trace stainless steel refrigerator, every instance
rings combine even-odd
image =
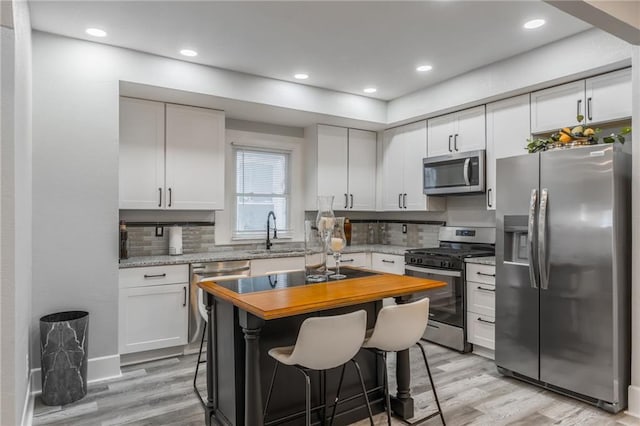
[[[630,242],[631,195],[630,188],[631,157],[616,144],[588,146],[519,156],[497,160],[496,323],[495,361],[500,372],[591,403],[611,412],[617,412],[625,408],[630,377]]]

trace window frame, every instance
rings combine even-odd
[[[292,169],[291,165],[293,154],[292,150],[273,147],[248,145],[235,143],[231,142],[231,148],[233,169],[232,176],[232,186],[233,190],[232,197],[232,211],[230,216],[232,228],[231,233],[231,239],[235,241],[244,240],[253,240],[265,238],[266,226],[266,217],[265,220],[265,229],[258,230],[244,231],[238,230],[238,198],[241,196],[251,196],[251,193],[238,193],[237,188],[237,154],[242,151],[249,152],[259,152],[283,155],[285,158],[285,192],[282,194],[258,194],[255,196],[262,197],[274,196],[277,197],[284,197],[286,201],[286,222],[283,227],[279,222],[276,216],[276,221],[278,233],[278,238],[283,238],[287,239],[293,237],[293,231],[291,226],[292,196]]]

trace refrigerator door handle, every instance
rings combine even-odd
[[[529,265],[529,270],[530,284],[533,289],[538,288],[535,268],[534,263],[534,248],[535,228],[536,222],[535,224],[538,189],[532,189],[531,193],[528,218],[527,253]]]
[[[547,243],[546,239],[547,231],[547,219],[548,197],[548,188],[541,189],[540,207],[538,225],[538,260],[540,280],[540,288],[546,290],[548,289],[549,281],[549,265],[547,261]]]
[[[464,164],[463,171],[463,175],[465,183],[468,186],[470,186],[469,172],[470,164],[470,158],[466,158]]]

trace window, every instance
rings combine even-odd
[[[284,236],[289,227],[290,188],[289,175],[289,160],[290,156],[288,152],[271,150],[261,150],[253,148],[234,148],[235,170],[235,222],[234,235],[241,238],[263,237],[265,232],[268,213],[272,210],[276,217],[277,227]]]

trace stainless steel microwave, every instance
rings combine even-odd
[[[483,193],[485,190],[485,150],[480,150],[468,152],[455,153],[423,159],[423,186],[424,194],[429,195],[439,195]]]

